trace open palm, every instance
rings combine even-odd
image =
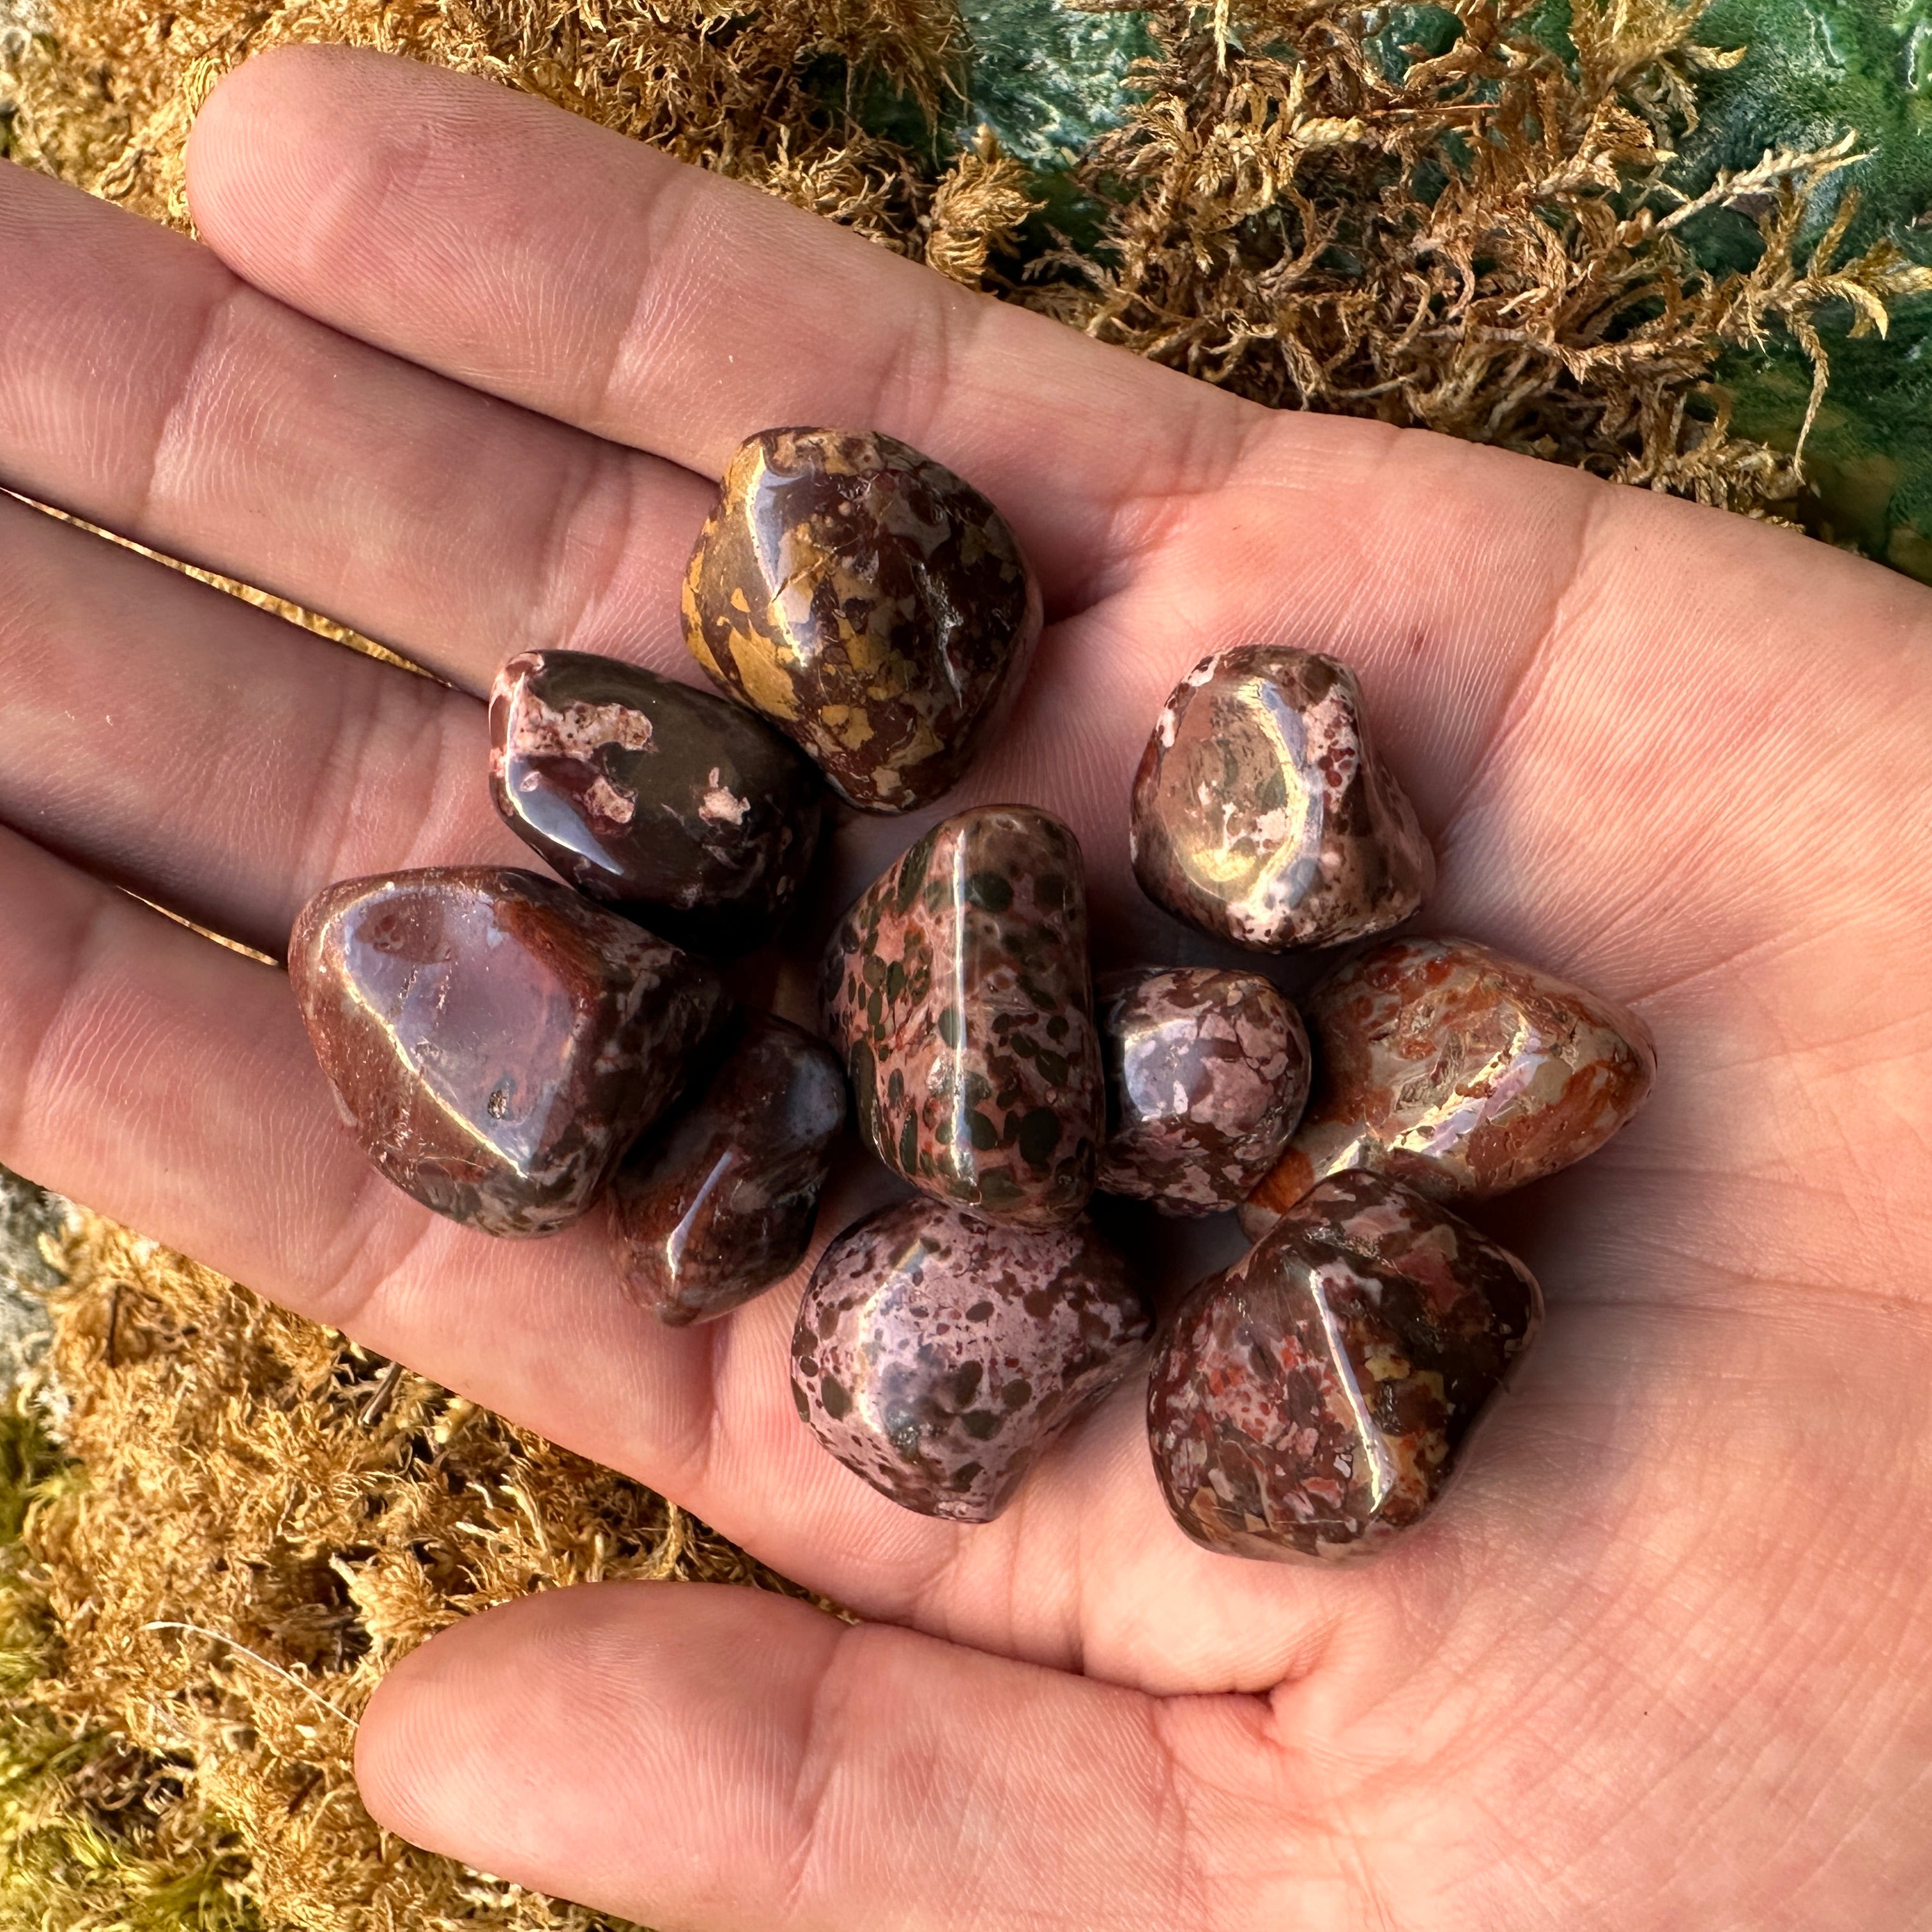
[[[212,253],[17,171],[0,179],[0,483],[332,614],[438,671],[447,687],[346,652],[25,506],[0,499],[0,1157],[686,1504],[771,1563],[876,1620],[850,1628],[787,1599],[693,1586],[611,1586],[536,1598],[448,1633],[398,1669],[364,1724],[359,1768],[371,1808],[400,1832],[506,1876],[670,1928],[1770,1928],[1932,1925],[1932,1455],[1924,1421],[1931,1376],[1932,593],[1802,538],[1510,458],[1356,422],[1271,415],[951,286],[818,221],[490,86],[362,55],[302,50],[253,63],[214,97],[190,152],[192,208]],[[956,467],[1002,506],[1041,571],[1051,622],[1014,725],[946,806],[1019,797],[1060,812],[1084,842],[1103,952],[1167,963],[1190,942],[1137,898],[1126,863],[1126,783],[1162,695],[1210,647],[1286,640],[1348,659],[1443,861],[1429,925],[1481,938],[1637,1006],[1656,1032],[1664,1072],[1650,1108],[1609,1150],[1489,1217],[1546,1285],[1547,1335],[1450,1504],[1379,1564],[1333,1573],[1207,1555],[1166,1518],[1132,1388],[1060,1442],[996,1524],[963,1529],[899,1513],[826,1456],[796,1419],[785,1372],[794,1288],[702,1330],[662,1332],[625,1304],[594,1223],[544,1244],[498,1243],[430,1216],[375,1176],[338,1122],[282,976],[148,912],[117,886],[269,952],[322,883],[402,865],[528,859],[488,803],[482,690],[514,651],[568,646],[692,674],[677,633],[676,579],[726,454],[751,430],[796,422],[882,428]],[[843,832],[843,883],[862,883],[926,820]]]

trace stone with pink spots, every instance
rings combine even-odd
[[[792,1388],[800,1415],[836,1460],[894,1501],[918,1513],[970,1523],[988,1521],[1006,1507],[1028,1469],[1049,1442],[1099,1402],[1137,1363],[1148,1334],[1148,1316],[1120,1260],[1088,1220],[1046,1232],[991,1226],[938,1202],[920,1198],[889,1208],[850,1227],[822,1256],[799,1312],[793,1345]]]
[[[1407,796],[1370,742],[1354,674],[1333,658],[1283,645],[1228,649],[1202,659],[1170,695],[1146,748],[1132,787],[1130,843],[1137,880],[1156,904],[1215,936],[1262,952],[1333,945],[1383,932],[1414,913],[1434,884],[1434,859]]]

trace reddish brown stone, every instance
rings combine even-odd
[[[1307,1091],[1310,1060],[1306,1035],[1294,1009],[1269,980],[1255,973],[1187,968],[1129,970],[1104,976],[1100,984],[1100,1030],[1108,1091],[1108,1137],[1102,1152],[1097,1184],[1101,1191],[1149,1199],[1168,1214],[1200,1215],[1238,1207],[1278,1159],[1298,1118]]]
[[[793,1390],[800,1415],[839,1462],[898,1504],[922,1514],[973,1523],[991,1520],[1007,1504],[1030,1465],[1051,1440],[1103,1397],[1136,1363],[1148,1333],[1146,1313],[1120,1262],[1087,1222],[1044,1233],[992,1227],[937,1202],[916,1199],[886,1209],[848,1228],[823,1255],[800,1310],[793,1346]]]
[[[679,944],[712,953],[740,952],[773,938],[794,904],[817,849],[826,796],[814,769],[797,749],[742,707],[621,662],[585,652],[527,652],[510,660],[496,676],[490,704],[492,796],[508,824],[574,886]]]
[[[1156,1474],[1172,1512],[1188,1535],[1214,1550],[1266,1559],[1336,1558],[1374,1552],[1429,1512],[1458,1468],[1468,1436],[1533,1340],[1542,1317],[1540,1290],[1520,1262],[1438,1205],[1383,1176],[1352,1172],[1324,1180],[1238,1263],[1198,1285],[1178,1310],[1158,1352],[1149,1390],[1149,1431]]]
[[[493,1234],[542,1234],[564,1226],[591,1207],[631,1143],[677,1095],[695,1053],[729,1005],[723,986],[708,969],[630,922],[590,904],[561,884],[518,869],[458,866],[342,881],[316,894],[298,916],[290,940],[290,976],[313,1043],[346,1120],[383,1174],[428,1208]]]
[[[1130,839],[1137,880],[1155,903],[1214,935],[1259,951],[1330,945],[1384,931],[1414,912],[1434,884],[1434,860],[1407,797],[1370,742],[1354,674],[1335,659],[1285,646],[1229,649],[1203,659],[1170,696],[1144,752],[1133,786]]]
[[[943,466],[889,436],[823,429],[777,429],[751,437],[728,466],[720,503],[702,532],[685,580],[682,614],[692,653],[722,688],[767,716],[804,748],[844,797],[863,810],[903,812],[937,799],[959,779],[1027,667],[1041,627],[1040,592],[1009,527],[986,498]]]
[[[820,1041],[789,1023],[763,1014],[749,1018],[698,1098],[638,1144],[618,1174],[610,1195],[616,1257],[628,1293],[670,1327],[718,1317],[781,1281],[803,1261],[846,1111],[845,1088],[837,1059]]]
[[[1634,1014],[1585,991],[1467,940],[1418,939],[1388,942],[1324,981],[1305,1003],[1316,1053],[1316,1082],[1308,1108],[1282,1159],[1241,1210],[1244,1228],[1255,1238],[1324,1175],[1356,1167],[1386,1172],[1441,1200],[1472,1200],[1508,1191],[1552,1173],[1593,1151],[1614,1135],[1649,1094],[1656,1062],[1649,1032]]]
[[[917,1188],[993,1220],[1029,1227],[1064,1225],[1080,1213],[1092,1191],[1105,1112],[1102,1079],[1093,1015],[1082,863],[1075,836],[1056,820],[1026,806],[988,806],[946,820],[916,842],[847,913],[827,950],[822,991],[826,1034],[845,1057],[860,1130],[880,1159]]]

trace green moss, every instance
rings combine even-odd
[[[1124,86],[1130,63],[1152,52],[1144,21],[1138,13],[1078,11],[1052,0],[964,0],[959,10],[974,52],[957,133],[967,146],[980,123],[991,126],[1005,152],[1042,174],[1067,168],[1099,134],[1119,124],[1125,104]]]

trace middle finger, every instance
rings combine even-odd
[[[0,496],[0,820],[76,862],[211,929],[280,956],[296,911],[310,894],[335,878],[403,866],[468,862],[530,864],[531,854],[500,820],[487,796],[487,710],[473,697],[341,646],[10,498]]]
[[[160,550],[324,610],[470,690],[482,690],[499,663],[520,649],[572,647],[688,671],[677,621],[677,580],[714,487],[675,465],[489,398],[340,334],[250,287],[196,244],[22,168],[0,164],[0,284],[10,292],[0,315],[0,486],[48,502]]]

